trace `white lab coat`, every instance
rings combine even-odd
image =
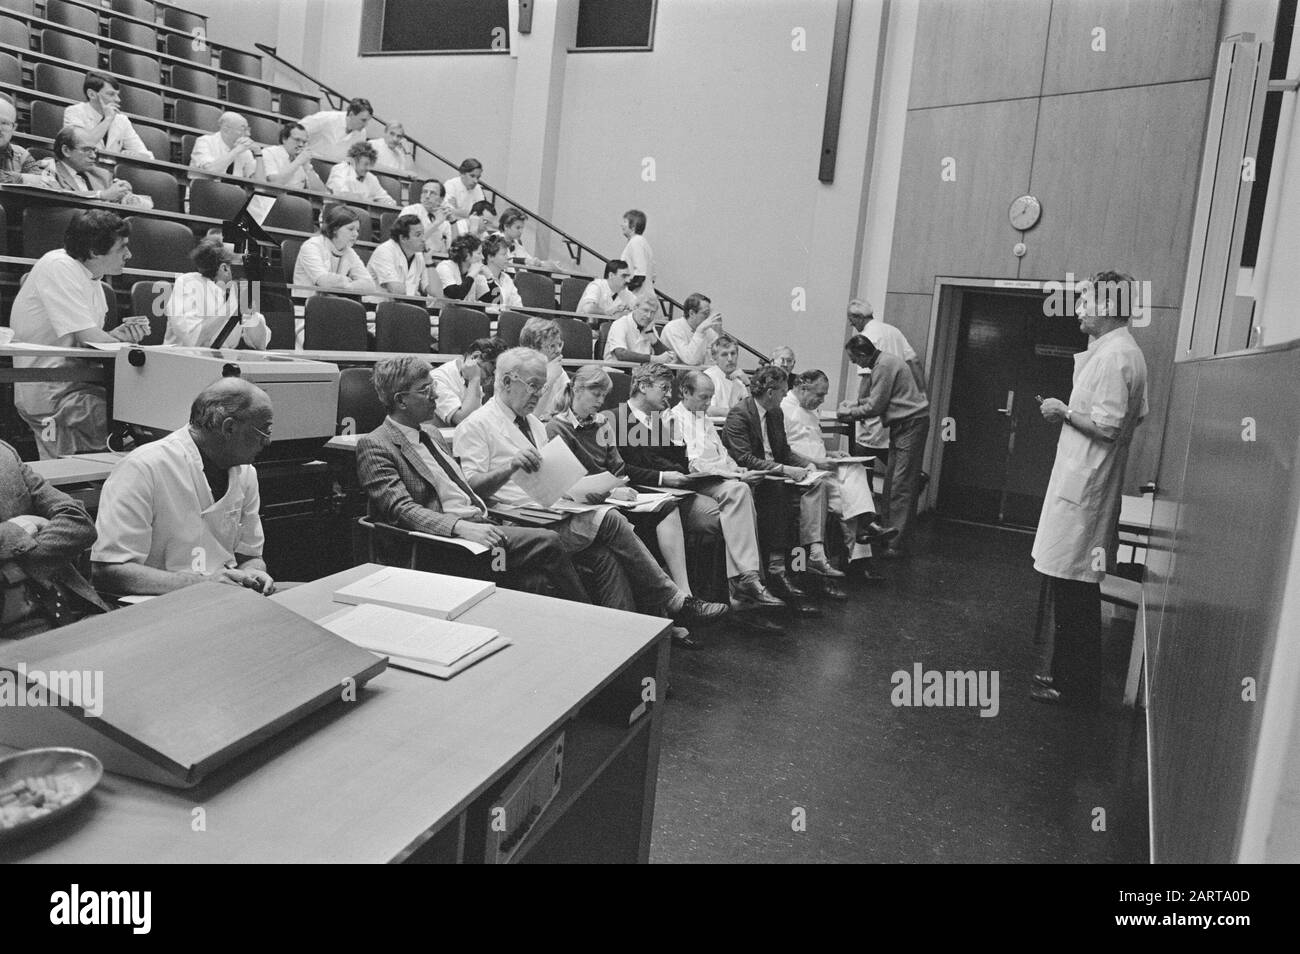
[[[1092,341],[1086,351],[1076,355],[1069,409],[1090,418],[1097,425],[1119,429],[1114,442],[1098,441],[1063,423],[1057,451],[1032,552],[1035,569],[1048,576],[1093,583],[1100,582],[1104,576],[1105,554],[1111,553],[1119,512],[1123,476],[1133,431],[1148,413],[1146,361],[1127,327],[1118,328]]]
[[[136,449],[119,463],[104,485],[96,524],[98,537],[91,554],[92,561],[111,563],[136,563],[171,572],[196,571],[211,575],[223,567],[236,565],[235,555],[260,556],[265,542],[259,514],[260,500],[256,470],[249,464],[230,468],[228,489],[222,500],[214,501],[203,471],[200,454],[186,426],[157,441]]]

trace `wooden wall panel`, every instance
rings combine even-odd
[[[908,108],[941,106],[1039,95],[1051,4],[1040,0],[926,0],[919,7],[917,38]]]
[[[1015,277],[1016,261],[1010,250],[1020,236],[1007,223],[1006,210],[1013,198],[1024,192],[1029,181],[1036,99],[986,103],[909,112],[904,144],[888,291],[932,294],[935,275],[1001,276]],[[940,179],[945,157],[955,159],[956,179],[948,183]]]
[[[1025,236],[1028,250],[1021,267],[1020,277],[1046,279],[1111,267],[1125,269],[1141,281],[1151,281],[1154,306],[1177,307],[1182,296],[1210,82],[1191,82],[1043,98],[1030,189],[1044,203],[1041,223]]]
[[[1051,4],[1051,17],[1042,94],[1049,95],[1209,78],[1213,71],[1221,0],[1071,0]],[[1105,51],[1093,50],[1095,28],[1105,29]]]
[[[1157,481],[1160,459],[1160,450],[1168,408],[1180,317],[1179,310],[1174,308],[1152,309],[1149,324],[1130,329],[1142,351],[1148,367],[1148,393],[1150,414],[1134,434],[1124,485],[1124,493],[1137,494],[1142,484]]]
[[[881,315],[884,321],[899,328],[920,358],[924,366],[927,362],[926,353],[932,307],[932,295],[898,294],[890,292],[886,297],[885,310]]]

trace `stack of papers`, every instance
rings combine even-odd
[[[358,604],[370,603],[402,610],[428,617],[450,620],[495,592],[495,583],[399,568],[385,568],[344,587],[332,594],[335,602]]]
[[[636,512],[648,512],[658,509],[662,504],[677,500],[677,495],[660,492],[638,492],[636,500],[630,501],[611,499],[606,502],[612,505]]]
[[[357,646],[389,658],[391,665],[443,678],[448,678],[507,645],[511,642],[493,629],[461,623],[435,619],[376,604],[362,604],[339,612],[322,620],[320,625]]]

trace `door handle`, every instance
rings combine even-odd
[[[1011,418],[1014,404],[1014,391],[1007,391],[1006,407],[997,409],[997,412]]]

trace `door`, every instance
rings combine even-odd
[[[1035,528],[1054,459],[1059,427],[1042,420],[1036,396],[1068,399],[1072,385],[1073,355],[1086,348],[1087,339],[1072,316],[1046,317],[1043,294],[1036,292],[964,291],[962,297],[950,403],[944,414],[956,424],[946,448],[939,482],[938,511],[945,516],[988,524]]]

